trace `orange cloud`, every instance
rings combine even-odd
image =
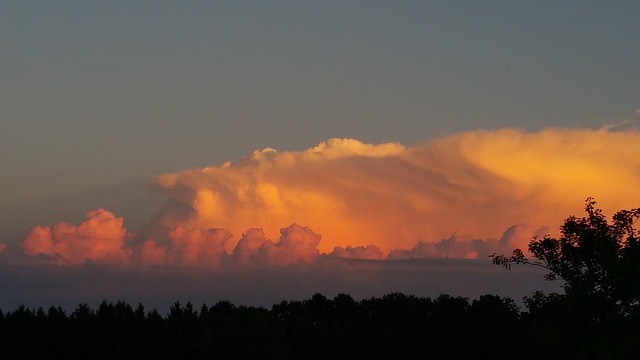
[[[161,266],[165,265],[191,267],[215,267],[219,265],[222,260],[227,254],[225,250],[226,244],[232,236],[229,232],[224,229],[188,229],[181,227],[177,227],[168,233],[169,240],[165,244],[159,243],[154,240],[148,240],[135,250],[134,257],[143,264]]]
[[[53,228],[45,226],[36,226],[29,231],[22,244],[22,249],[30,256],[46,256],[61,264],[77,264],[88,260],[112,263],[125,263],[128,259],[128,252],[125,248],[125,237],[127,233],[124,227],[122,218],[117,218],[111,213],[103,209],[98,209],[88,213],[86,219],[77,227],[67,223],[57,223]]]
[[[285,265],[314,262],[323,252],[331,257],[368,259],[441,258],[474,258],[525,247],[531,237],[555,232],[565,217],[571,214],[581,214],[584,198],[594,196],[608,213],[639,206],[640,194],[636,189],[640,176],[640,133],[635,131],[583,130],[554,129],[531,133],[506,128],[505,130],[461,133],[409,148],[395,143],[372,145],[349,139],[331,139],[305,151],[279,153],[272,149],[259,150],[238,162],[162,175],[156,178],[156,186],[169,197],[168,202],[155,216],[147,231],[137,237],[134,245],[124,241],[131,237],[122,226],[123,220],[102,209],[90,212],[78,227],[63,222],[52,227],[38,226],[31,229],[23,242],[23,249],[28,255],[47,257],[60,264],[78,264],[87,260],[161,266],[218,268],[222,266]]]
[[[581,214],[584,199],[592,195],[609,212],[636,206],[640,201],[640,194],[635,190],[640,177],[640,133],[635,131],[577,130],[552,129],[532,133],[510,129],[495,131],[477,131],[453,135],[410,148],[395,143],[372,145],[349,139],[331,139],[305,151],[280,153],[272,149],[259,150],[238,162],[162,175],[155,179],[156,186],[169,197],[168,203],[156,216],[155,228],[226,228],[233,234],[240,234],[247,229],[262,228],[266,238],[276,238],[281,227],[293,223],[304,224],[323,236],[318,250],[329,254],[336,247],[365,247],[372,244],[385,253],[394,249],[412,249],[419,241],[424,244],[449,238],[452,233],[469,234],[470,238],[456,240],[456,244],[478,239],[496,239],[513,224],[530,223],[533,229],[543,226],[555,229],[568,214]],[[460,252],[453,247],[449,256],[473,257],[473,251]],[[527,239],[511,245],[523,247]],[[233,250],[233,243],[227,243],[227,252]],[[424,252],[436,255],[437,248]]]

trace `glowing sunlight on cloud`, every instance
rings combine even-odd
[[[43,256],[61,264],[77,264],[89,260],[121,264],[127,262],[129,255],[125,248],[125,238],[128,234],[123,226],[123,219],[115,217],[111,212],[101,209],[87,213],[87,219],[78,226],[65,223],[59,223],[52,227],[40,226],[33,227],[28,233],[22,244],[24,252],[32,256]]]
[[[161,175],[154,180],[157,188],[168,197],[167,203],[155,216],[153,222],[130,243],[121,219],[104,210],[92,211],[78,227],[63,223],[51,227],[33,227],[23,242],[23,249],[28,255],[46,257],[62,264],[80,263],[86,260],[166,266],[218,267],[224,265],[287,265],[312,262],[322,254],[342,259],[472,258],[483,257],[495,251],[507,252],[516,247],[525,247],[531,237],[554,232],[568,214],[581,214],[585,197],[594,196],[607,213],[638,206],[640,194],[636,189],[640,176],[640,134],[635,131],[581,130],[551,129],[532,133],[510,129],[494,131],[475,131],[448,136],[412,148],[393,143],[372,145],[350,139],[331,139],[305,151],[280,153],[271,148],[257,151],[237,162]]]
[[[281,227],[294,223],[304,224],[323,236],[318,249],[328,253],[336,247],[377,245],[384,253],[397,248],[409,249],[419,242],[430,242],[449,238],[452,233],[469,234],[475,238],[497,238],[511,225],[527,223],[555,229],[569,213],[579,213],[585,197],[594,196],[607,209],[615,210],[636,205],[640,200],[635,185],[640,178],[640,135],[636,132],[610,132],[599,130],[568,130],[552,129],[534,133],[507,129],[496,131],[480,131],[457,134],[411,148],[395,144],[370,145],[349,139],[332,139],[305,151],[279,153],[272,149],[257,151],[239,162],[163,175],[156,179],[157,187],[171,199],[157,215],[155,225],[169,229],[179,226],[202,228],[227,228],[234,236],[250,228],[262,228],[268,238],[276,238]]]

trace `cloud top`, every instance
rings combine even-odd
[[[594,196],[608,213],[638,206],[640,195],[636,190],[640,177],[640,133],[632,131],[550,129],[533,133],[510,129],[456,134],[413,147],[392,143],[373,145],[350,139],[331,139],[304,151],[280,152],[269,148],[257,151],[237,162],[161,175],[155,179],[156,187],[169,198],[147,229],[134,238],[123,226],[123,220],[102,209],[91,211],[79,226],[61,223],[52,227],[36,226],[29,231],[23,243],[24,252],[32,256],[44,257],[61,264],[78,264],[87,260],[117,263],[208,268],[309,264],[323,255],[340,259],[474,258],[526,245],[531,237],[554,233],[566,216],[581,213],[584,198]]]
[[[190,228],[227,228],[234,236],[252,228],[262,228],[267,238],[277,238],[281,227],[296,223],[308,226],[323,236],[320,251],[330,253],[335,247],[375,245],[385,252],[399,248],[409,249],[420,241],[427,242],[447,238],[453,233],[470,234],[477,238],[498,237],[509,226],[528,222],[539,227],[545,225],[555,229],[568,214],[580,212],[584,198],[594,195],[604,206],[613,210],[636,205],[640,200],[634,184],[640,179],[640,136],[638,132],[552,129],[532,133],[511,129],[493,131],[475,131],[448,136],[414,147],[407,147],[394,143],[371,145],[351,139],[332,139],[301,152],[278,152],[272,149],[259,150],[238,162],[162,175],[155,180],[158,189],[169,197],[169,203],[157,214],[154,226],[169,229],[179,226]]]
[[[22,244],[23,251],[28,255],[47,257],[60,264],[74,264],[81,263],[87,260],[100,261],[111,263],[126,263],[129,255],[125,247],[125,238],[127,234],[126,230],[123,226],[123,219],[116,217],[110,212],[103,209],[98,209],[88,213],[86,218],[80,225],[76,226],[66,223],[59,223],[52,227],[44,226],[35,226],[27,234]]]

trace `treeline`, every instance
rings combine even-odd
[[[640,314],[634,313],[596,322],[572,310],[564,297],[539,293],[525,300],[526,310],[520,311],[512,299],[491,295],[484,295],[472,301],[465,298],[442,295],[436,298],[429,298],[393,293],[381,297],[356,301],[349,295],[341,294],[331,299],[319,294],[303,301],[284,301],[270,308],[237,306],[225,300],[212,306],[175,303],[164,316],[156,310],[147,311],[141,303],[135,307],[123,302],[102,302],[95,311],[86,304],[79,304],[69,315],[60,307],[31,309],[23,307],[5,313],[0,311],[0,359],[36,359],[53,358],[76,359],[394,359],[628,359],[640,356]]]

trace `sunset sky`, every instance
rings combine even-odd
[[[180,3],[165,1],[3,1],[0,5],[0,263],[0,307],[63,305],[121,299],[164,307],[176,300],[214,303],[225,298],[239,303],[265,305],[281,300],[344,292],[364,297],[399,291],[433,297],[442,292],[471,297],[487,292],[520,298],[540,288],[557,289],[557,284],[544,283],[541,272],[530,269],[503,270],[490,264],[489,254],[526,246],[531,237],[554,233],[567,215],[581,215],[586,197],[593,196],[608,215],[620,209],[640,207],[640,3],[588,1],[486,2],[458,1],[229,1]]]

